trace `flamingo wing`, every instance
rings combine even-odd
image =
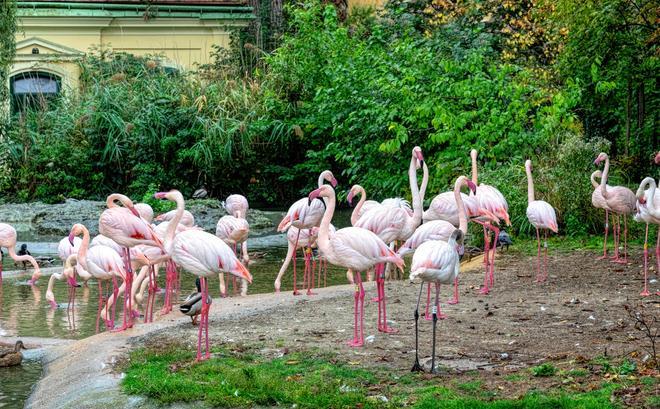
[[[556,233],[558,232],[558,228],[557,223],[555,209],[548,203],[541,200],[530,202],[527,208],[527,216],[531,224],[535,227],[549,229]]]
[[[460,265],[458,252],[445,241],[432,240],[421,244],[416,250],[412,261],[410,277],[411,281],[418,278],[424,281],[436,282],[444,284],[451,284],[458,273],[459,265]]]

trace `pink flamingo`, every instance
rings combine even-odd
[[[134,205],[134,206],[138,213],[141,218],[146,222],[150,224],[152,223],[154,216],[154,212],[152,208],[149,204],[145,203],[138,203]]]
[[[600,153],[594,163],[598,165],[605,160],[605,164],[600,184],[601,194],[610,210],[616,214],[616,220],[613,226],[615,239],[615,257],[613,261],[624,264],[627,263],[627,216],[634,213],[637,199],[634,193],[628,188],[621,186],[608,187],[607,184],[610,162],[607,153]],[[618,252],[619,248],[620,234],[620,221],[617,219],[622,215],[624,222],[624,258],[621,259]]]
[[[321,201],[309,202],[307,198],[302,198],[294,203],[289,209],[287,213],[278,226],[278,232],[285,232],[290,226],[294,226],[300,230],[305,229],[310,229],[314,227],[318,227],[324,212],[325,204]],[[319,175],[318,182],[318,187],[322,186],[325,181],[329,182],[333,187],[336,187],[337,181],[331,171],[325,170]],[[310,265],[311,255],[311,249],[304,249],[305,265]],[[293,287],[293,295],[299,295],[296,285],[296,271],[294,268]],[[294,266],[296,262],[296,253],[294,250],[293,258]],[[308,289],[307,295],[313,295],[313,293]],[[305,271],[304,275],[307,276],[309,272]],[[297,243],[293,249],[298,248]]]
[[[656,192],[657,187],[654,178],[647,177],[641,183],[636,193],[637,201],[637,212],[635,216],[635,220],[646,224],[644,250],[644,288],[640,295],[643,296],[649,296],[648,285],[648,237],[649,223],[656,224],[659,226],[655,252],[656,256],[656,272],[660,271],[660,192]],[[660,292],[656,294],[660,295]]]
[[[16,230],[10,225],[5,223],[0,223],[0,248],[4,247],[7,248],[9,256],[16,262],[28,261],[34,267],[34,271],[30,280],[28,280],[28,284],[33,285],[39,278],[41,274],[40,267],[34,258],[29,255],[23,255],[21,256],[17,255],[15,250],[17,238]],[[0,251],[0,285],[2,282],[2,254]]]
[[[408,174],[413,202],[413,211],[412,216],[404,207],[396,205],[387,205],[375,206],[360,217],[355,226],[369,230],[375,234],[386,243],[392,243],[392,248],[396,240],[407,240],[421,223],[423,197],[428,181],[428,169],[423,160],[423,155],[420,147],[416,146],[412,150]],[[387,326],[386,309],[386,300],[384,284],[385,278],[385,264],[375,266],[378,309],[378,331],[389,333],[397,331]],[[416,172],[419,167],[423,167],[423,177],[421,190],[418,185]],[[391,202],[397,203],[396,199]]]
[[[177,265],[187,271],[200,277],[202,296],[202,306],[198,337],[197,361],[210,358],[208,326],[209,305],[207,304],[208,296],[208,287],[207,278],[222,272],[227,272],[251,283],[252,278],[248,270],[236,257],[233,251],[219,238],[204,231],[191,229],[175,234],[177,225],[182,217],[185,204],[183,197],[180,192],[173,190],[169,192],[159,192],[154,195],[155,198],[173,201],[177,204],[177,212],[170,224],[164,242],[164,247],[167,253]],[[205,332],[205,356],[202,357],[201,350],[202,336]]]
[[[245,219],[249,208],[248,200],[243,196],[239,194],[232,194],[226,198],[222,205],[229,215],[233,215],[234,217],[241,218]]]
[[[61,273],[53,273],[50,278],[48,284],[45,298],[50,304],[52,308],[57,308],[57,304],[54,297],[53,288],[56,281],[66,279],[69,286],[69,296],[67,310],[72,309],[75,298],[75,289],[78,285],[75,278],[75,266],[77,263],[77,254],[73,253],[68,256],[64,263],[63,270]]]
[[[99,232],[125,248],[123,256],[126,274],[126,285],[128,296],[125,296],[125,311],[129,312],[128,328],[132,326],[132,298],[130,294],[132,288],[133,272],[131,266],[129,248],[140,245],[154,246],[162,249],[161,241],[148,223],[140,217],[131,200],[124,195],[114,193],[108,196],[106,202],[108,208],[104,210],[99,219]],[[169,297],[174,285],[175,278],[170,274],[166,283],[166,304],[164,308],[165,314],[171,310],[171,302]],[[115,203],[118,199],[124,207],[119,207]]]
[[[528,205],[526,213],[529,221],[536,229],[538,245],[537,264],[537,277],[536,282],[544,282],[547,278],[547,256],[548,248],[547,244],[548,230],[558,233],[558,229],[555,211],[553,207],[545,201],[535,199],[534,185],[532,173],[532,164],[531,160],[526,160],[525,166],[528,184]],[[541,250],[540,229],[545,229],[544,244],[544,261],[543,265],[544,274],[541,274],[540,260],[541,258]]]
[[[351,217],[351,225],[355,226],[357,222],[362,215],[370,210],[375,208],[381,206],[381,203],[373,200],[367,200],[366,195],[365,189],[361,186],[356,184],[352,186],[348,193],[347,198],[348,203],[352,206],[352,201],[355,195],[360,195],[360,199],[352,212]]]
[[[404,261],[386,245],[374,232],[358,227],[348,227],[337,230],[334,234],[330,236],[330,223],[333,216],[336,204],[335,190],[326,184],[308,194],[310,202],[320,197],[325,198],[327,202],[327,206],[320,224],[317,244],[320,251],[330,263],[350,269],[354,273],[356,288],[354,299],[354,339],[347,344],[354,347],[364,345],[364,290],[361,278],[361,272],[381,263],[392,262],[403,271]]]
[[[296,250],[297,250],[295,246],[300,249],[311,248],[316,246],[316,242],[318,235],[318,228],[306,229],[300,230],[292,226],[287,231],[287,237],[288,247],[285,259],[279,271],[274,283],[275,291],[280,292],[282,278],[288,267]],[[312,273],[303,280],[307,283],[308,290],[313,287],[313,275],[314,265],[311,269],[306,265],[306,271],[309,269]],[[336,231],[335,227],[331,224],[329,227],[331,236]],[[319,276],[318,283],[321,280],[320,275],[322,266],[319,264]],[[327,283],[326,271],[324,271],[324,283]],[[324,264],[325,260],[321,259],[320,263]],[[293,267],[295,271],[296,266],[294,262]]]
[[[432,220],[421,225],[405,243],[400,248],[398,252],[401,256],[413,251],[420,245],[426,241],[433,240],[449,241],[456,228],[451,222],[444,220]],[[456,180],[454,186],[453,194],[456,208],[458,213],[459,227],[464,237],[467,233],[467,229],[468,221],[465,203],[463,199],[468,196],[460,192],[462,186],[467,186],[473,194],[476,190],[476,186],[471,180],[464,176],[459,176]],[[427,300],[425,318],[427,320],[431,320],[431,316],[429,313],[431,290],[430,282],[427,287]],[[449,304],[457,304],[459,300],[458,291],[458,279],[454,283],[454,296],[452,300],[448,301]],[[441,313],[440,318],[445,318]]]
[[[82,242],[81,238],[75,237],[73,246],[68,242],[68,237],[63,237],[58,244],[58,255],[60,259],[64,264],[71,255],[76,255]],[[86,271],[79,262],[78,264],[76,259],[72,259],[72,267],[84,283],[85,286],[87,286],[87,282],[92,276]]]
[[[78,251],[77,259],[84,269],[92,275],[97,281],[99,293],[99,304],[97,312],[96,329],[98,333],[99,327],[99,320],[104,304],[105,303],[105,308],[104,319],[108,329],[114,328],[115,307],[116,309],[115,301],[126,287],[127,276],[125,267],[121,257],[113,248],[99,244],[94,246],[90,247],[90,237],[88,229],[83,224],[74,224],[69,235],[69,241],[73,247],[75,237],[82,234],[82,242]],[[112,295],[106,303],[103,297],[102,281],[107,283],[112,281],[113,287]],[[124,322],[123,329],[127,328],[127,315],[130,314],[130,310],[124,310]],[[123,282],[120,288],[117,284],[117,277],[121,278]],[[112,305],[112,318],[110,318],[109,309]]]
[[[457,282],[460,268],[460,260],[458,248],[463,245],[463,232],[459,229],[455,229],[447,241],[432,240],[424,242],[418,247],[413,256],[410,277],[411,283],[418,279],[422,280],[418,297],[417,306],[414,314],[415,324],[415,333],[416,355],[412,371],[422,371],[418,357],[418,333],[419,305],[424,282],[435,284],[436,290],[435,304],[433,308],[433,334],[431,372],[435,374],[435,361],[436,329],[438,314],[444,316],[440,311],[439,296],[440,284],[449,284]]]
[[[492,186],[478,183],[477,151],[473,148],[470,153],[472,165],[472,181],[477,187],[477,191],[475,194],[479,208],[478,213],[483,214],[493,215],[505,221],[508,227],[511,225],[508,211],[508,205],[505,198],[499,190]],[[481,294],[488,294],[494,283],[494,266],[496,247],[499,236],[499,229],[493,225],[490,221],[483,221],[476,219],[475,222],[483,225],[484,229],[484,261],[486,268],[484,281],[484,285],[480,291]],[[492,248],[490,246],[490,236],[489,231],[493,231],[495,235]]]
[[[237,246],[240,245],[242,254],[242,261],[245,266],[249,265],[249,258],[247,246],[247,241],[249,233],[249,224],[246,219],[231,215],[225,215],[218,220],[216,227],[216,236],[223,240],[227,244],[232,248],[238,258]],[[224,273],[219,273],[220,285],[220,291],[222,298],[227,296],[224,277]],[[241,287],[241,296],[247,296],[247,281],[242,280]],[[236,277],[232,274],[232,278],[234,293],[237,290]],[[241,215],[244,210],[235,210],[234,214]],[[229,197],[240,196],[241,195],[233,195]]]
[[[607,259],[607,241],[609,226],[608,222],[609,220],[609,212],[610,210],[605,200],[602,195],[600,186],[600,182],[596,182],[595,178],[602,179],[602,172],[599,170],[592,172],[590,179],[591,183],[595,190],[592,193],[592,205],[597,208],[604,209],[605,211],[604,237],[603,256],[595,258],[598,260],[603,259]],[[611,189],[612,187],[608,185],[606,189]]]

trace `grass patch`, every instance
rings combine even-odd
[[[425,374],[398,373],[389,368],[362,369],[337,360],[335,356],[307,351],[294,353],[281,358],[267,358],[244,348],[229,349],[223,348],[215,349],[212,359],[201,363],[194,363],[194,353],[173,346],[156,350],[144,348],[132,352],[125,368],[126,375],[121,386],[127,394],[147,396],[162,405],[177,402],[201,402],[211,407],[295,406],[302,408],[395,408],[401,407],[450,409],[455,408],[493,408],[498,409],[521,408],[563,408],[568,409],[613,408],[618,406],[609,401],[612,391],[620,385],[606,382],[599,390],[586,393],[570,393],[559,389],[541,392],[530,392],[521,397],[499,396],[507,390],[486,387],[483,380],[464,373],[464,382],[449,382],[446,376],[431,377]],[[503,379],[517,382],[526,379],[522,374],[510,374]],[[554,373],[557,369],[550,365]]]
[[[549,363],[543,363],[543,364],[536,366],[532,368],[531,369],[532,374],[537,377],[547,377],[552,376],[557,372],[557,368],[553,365]]]

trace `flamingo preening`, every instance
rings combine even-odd
[[[367,270],[380,263],[392,262],[399,268],[403,270],[404,263],[402,258],[392,251],[374,232],[358,227],[348,227],[337,230],[334,234],[330,235],[330,223],[333,216],[336,204],[335,190],[330,186],[323,185],[309,194],[309,201],[312,202],[319,197],[326,198],[326,207],[320,224],[317,242],[318,247],[322,255],[331,263],[351,270],[354,274],[356,286],[354,297],[354,335],[353,340],[349,341],[348,345],[356,347],[364,345],[364,289],[361,277],[361,271]]]
[[[614,262],[627,264],[627,216],[634,213],[637,199],[634,193],[628,188],[621,186],[615,186],[611,187],[607,185],[610,163],[608,155],[602,151],[593,163],[597,165],[604,161],[605,163],[600,184],[601,194],[606,204],[615,215],[615,221],[613,225],[615,248]],[[624,257],[622,260],[619,254],[620,232],[620,222],[619,217],[623,217],[624,223]]]
[[[307,198],[302,198],[292,204],[287,213],[278,226],[277,231],[282,232],[286,231],[291,225],[299,229],[310,229],[314,227],[318,227],[324,212],[325,204],[322,200],[310,202]],[[337,181],[331,171],[325,170],[318,176],[318,187],[321,187],[325,181],[329,182],[333,187],[336,187]],[[304,250],[305,266],[309,266],[311,258],[311,250],[309,247]],[[294,268],[293,287],[293,295],[299,295],[296,285],[296,271]],[[293,262],[295,266],[296,260],[296,250],[298,247],[297,242],[294,246]],[[308,289],[307,295],[312,295],[311,289]],[[305,275],[310,274],[306,270]]]
[[[547,258],[548,246],[547,244],[548,230],[558,233],[558,229],[555,211],[553,207],[545,201],[541,200],[535,200],[534,184],[532,173],[532,164],[531,160],[526,160],[525,166],[528,184],[528,206],[526,212],[529,222],[535,227],[538,243],[537,266],[537,277],[536,282],[544,282],[547,278]],[[541,272],[541,247],[540,230],[544,230],[544,250],[543,275]]]
[[[34,271],[31,278],[28,282],[28,284],[33,285],[37,281],[41,274],[40,267],[34,258],[29,255],[17,255],[15,247],[16,247],[17,235],[16,230],[11,225],[4,223],[0,223],[0,249],[3,247],[7,248],[9,256],[16,262],[27,261],[31,263],[34,268]],[[0,285],[2,282],[2,253],[0,250]]]
[[[249,208],[248,199],[239,194],[233,194],[228,196],[224,202],[222,202],[222,207],[226,210],[228,214],[233,216],[237,218],[241,218],[245,219]]]
[[[463,232],[459,229],[455,229],[452,233],[447,242],[439,240],[432,240],[422,243],[414,252],[411,268],[410,279],[411,283],[418,279],[422,281],[414,314],[415,324],[415,362],[411,371],[424,371],[419,363],[418,353],[419,349],[418,342],[418,332],[419,306],[424,283],[435,283],[436,291],[435,304],[432,311],[433,318],[433,336],[431,360],[431,372],[435,374],[435,363],[436,329],[438,317],[441,313],[439,309],[439,300],[440,284],[451,284],[457,281],[460,268],[460,259],[457,247],[462,246],[463,238]]]
[[[208,326],[208,315],[209,311],[207,278],[223,272],[232,274],[251,283],[252,278],[248,270],[237,258],[231,248],[219,238],[214,235],[200,230],[192,229],[175,234],[177,226],[183,215],[185,204],[183,197],[179,191],[173,190],[169,192],[158,192],[153,196],[158,199],[165,199],[175,202],[177,206],[176,214],[170,222],[163,244],[164,249],[168,256],[181,268],[199,277],[200,281],[202,304],[198,337],[197,360],[199,361],[210,357]],[[201,352],[202,336],[203,332],[205,336],[205,353],[203,358]],[[160,260],[153,260],[154,263]]]
[[[472,149],[470,153],[472,165],[472,182],[477,186],[477,190],[475,194],[478,206],[477,213],[504,220],[508,227],[511,225],[508,212],[508,205],[506,200],[500,191],[494,187],[486,184],[478,184],[478,177],[477,158],[478,154],[476,150]],[[491,221],[488,220],[472,219],[477,223],[481,224],[484,229],[484,258],[485,270],[484,285],[479,292],[482,294],[488,294],[494,283],[494,265],[496,248],[499,237],[499,228],[495,227]],[[490,244],[490,235],[489,231],[493,231],[495,235],[492,248]]]
[[[656,258],[656,273],[660,272],[660,191],[656,191],[657,187],[654,179],[650,177],[646,177],[641,183],[636,193],[637,201],[637,212],[634,219],[646,223],[644,249],[644,288],[640,295],[643,296],[649,296],[648,285],[648,238],[649,224],[654,224],[658,225],[658,235],[655,252]],[[656,295],[660,295],[659,291]]]
[[[232,248],[238,258],[238,252],[237,248],[240,244],[243,265],[249,265],[249,258],[247,246],[247,241],[249,233],[249,224],[246,219],[231,215],[225,215],[218,220],[216,227],[216,236],[223,240],[227,244]],[[227,295],[224,277],[224,273],[219,273],[220,285],[220,293],[222,297],[226,297]],[[247,281],[241,280],[241,296],[247,295]],[[233,287],[235,294],[237,290],[236,277],[232,275]],[[243,210],[235,210],[234,214],[240,215]],[[235,197],[240,195],[231,195]]]

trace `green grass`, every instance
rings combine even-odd
[[[543,363],[542,365],[536,366],[532,368],[531,369],[532,374],[537,377],[546,377],[553,376],[557,371],[556,367],[553,365],[549,363]]]
[[[531,392],[518,399],[499,395],[507,391],[487,388],[482,380],[463,374],[463,381],[450,382],[448,377],[430,377],[424,374],[400,373],[387,368],[363,369],[337,360],[333,355],[310,352],[294,353],[281,358],[270,359],[245,350],[216,349],[211,359],[201,363],[194,363],[194,354],[186,350],[171,347],[160,351],[141,349],[132,352],[124,369],[126,373],[122,386],[127,394],[147,396],[162,405],[177,402],[202,402],[212,407],[295,406],[299,408],[396,408],[404,406],[415,408],[494,408],[498,409],[519,408],[563,408],[567,409],[614,408],[618,406],[610,402],[611,393],[618,385],[606,382],[598,391],[586,393],[570,393],[558,389],[541,392]],[[509,375],[504,379],[521,381],[525,378],[519,374]]]

